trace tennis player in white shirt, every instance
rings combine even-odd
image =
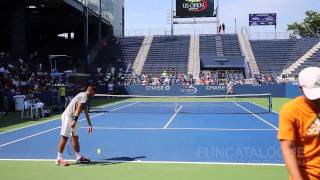
[[[85,115],[87,121],[88,127],[88,133],[92,133],[93,130],[90,118],[89,116],[87,103],[89,98],[94,96],[96,92],[96,90],[95,86],[91,85],[89,85],[86,91],[87,92],[82,92],[76,95],[71,101],[63,113],[61,117],[62,121],[61,131],[60,134],[61,136],[60,141],[58,145],[58,156],[56,162],[57,165],[62,166],[68,166],[69,164],[68,162],[64,160],[62,156],[64,149],[69,137],[73,138],[72,139],[72,143],[76,156],[76,163],[87,163],[91,162],[90,159],[89,159],[84,156],[80,155],[79,134],[78,136],[79,123],[77,122],[80,114],[83,111]]]

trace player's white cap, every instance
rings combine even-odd
[[[320,98],[320,68],[318,67],[309,67],[302,70],[299,75],[299,84],[302,88],[305,95],[309,100],[313,100],[318,99]]]

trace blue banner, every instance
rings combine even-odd
[[[272,25],[276,26],[277,22],[277,14],[275,13],[264,13],[260,14],[249,14],[249,26],[253,26],[266,25]]]
[[[202,85],[186,86],[174,85],[170,86],[162,85],[146,85],[148,86],[140,85],[132,85],[128,86],[125,86],[125,91],[126,89],[127,94],[135,95],[156,96],[195,96],[218,95],[225,95],[227,90],[226,85],[218,85],[208,86]],[[274,84],[270,85],[264,84],[262,85],[236,85],[234,88],[234,94],[263,94],[270,93],[274,97],[286,97],[286,85],[282,84]]]

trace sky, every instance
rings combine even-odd
[[[285,32],[287,29],[287,25],[294,22],[302,22],[305,16],[304,13],[308,10],[314,10],[320,12],[320,0],[219,0],[220,16],[220,21],[225,23],[229,32],[235,32],[235,18],[237,30],[241,27],[245,27],[249,28],[248,23],[248,14],[253,13],[277,13],[277,32]],[[155,33],[165,31],[168,33],[170,29],[170,12],[172,0],[125,0],[125,28],[128,33],[137,33],[151,31]],[[215,32],[215,24],[200,24],[196,25],[175,25],[176,33],[186,31],[186,29],[199,32],[204,31],[210,31]],[[250,28],[250,32],[274,32],[274,26],[255,26]]]

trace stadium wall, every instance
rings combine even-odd
[[[196,96],[219,95],[226,95],[226,86],[222,85],[206,86],[202,85],[188,86],[182,86],[178,85],[168,86],[162,85],[156,86],[150,85],[146,86],[142,85],[132,85],[124,87],[125,92],[130,95],[135,95],[158,96]],[[234,94],[263,94],[270,93],[274,97],[285,97],[292,98],[301,95],[298,85],[288,84],[263,84],[261,85],[239,85],[235,86],[234,90]]]

